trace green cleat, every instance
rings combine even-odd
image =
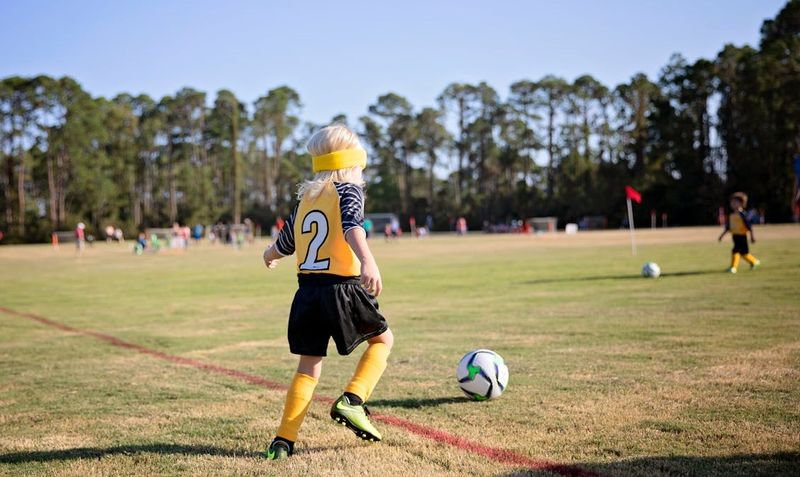
[[[272,460],[279,460],[286,459],[293,454],[293,443],[291,443],[279,438],[275,438],[270,445],[265,455],[267,459]]]
[[[373,426],[369,418],[369,411],[365,405],[352,405],[346,395],[342,395],[333,403],[330,414],[331,418],[338,423],[345,426],[356,434],[361,439],[373,442],[379,442],[382,438],[380,432]]]
[[[757,269],[761,264],[760,260],[756,260],[755,262],[750,265],[750,269],[753,270]]]
[[[731,267],[726,270],[726,272],[732,274],[736,274],[738,269]]]

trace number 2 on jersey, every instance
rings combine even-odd
[[[305,234],[312,232],[312,224],[316,224],[314,236],[310,241],[305,261],[298,267],[302,270],[312,270],[316,271],[329,269],[330,263],[330,259],[319,259],[318,255],[320,247],[323,245],[328,235],[328,223],[327,218],[320,210],[312,210],[303,218],[301,232]]]

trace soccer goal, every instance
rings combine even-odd
[[[527,219],[528,223],[530,224],[531,228],[534,233],[555,233],[557,230],[558,221],[557,217],[535,217]]]
[[[75,235],[75,231],[54,231],[51,237],[52,247],[56,248],[63,243],[73,243],[77,240]]]

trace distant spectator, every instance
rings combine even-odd
[[[457,219],[456,224],[456,233],[459,235],[465,235],[467,232],[467,224],[466,219],[462,216]]]
[[[191,233],[190,228],[187,226],[183,226],[181,229],[181,234],[182,244],[184,249],[188,249]]]
[[[134,246],[134,253],[137,255],[141,255],[147,248],[147,241],[145,233],[139,232],[137,240]]]
[[[416,220],[414,216],[411,216],[409,219],[410,232],[412,237],[414,237],[418,236],[417,233],[417,229]]]
[[[429,213],[426,217],[426,226],[429,232],[433,231],[434,221],[433,216],[430,214]]]
[[[114,239],[120,243],[124,243],[125,241],[123,232],[121,228],[115,228],[114,233]]]
[[[107,243],[110,243],[114,238],[115,229],[114,226],[109,224],[105,228],[105,234]]]
[[[199,224],[196,224],[193,228],[192,235],[193,240],[194,239],[195,243],[197,243],[202,239],[203,235],[204,229],[203,225]]]
[[[79,255],[82,254],[85,247],[85,242],[86,238],[85,233],[85,225],[83,222],[79,222],[75,230],[76,246],[76,250]]]
[[[244,223],[244,235],[246,240],[248,244],[253,244],[255,235],[254,232],[254,224],[250,218],[245,218]]]
[[[394,238],[398,238],[400,234],[400,228],[399,221],[396,217],[392,217],[392,218],[390,222],[390,226],[391,236]]]

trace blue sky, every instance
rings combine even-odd
[[[725,43],[757,45],[761,21],[778,13],[784,0],[678,0],[446,1],[247,1],[69,1],[0,1],[0,76],[44,74],[74,76],[91,94],[112,96],[119,92],[147,93],[157,98],[187,85],[213,94],[226,87],[248,104],[272,87],[286,84],[298,90],[304,104],[303,118],[322,123],[341,111],[354,120],[381,94],[392,91],[408,97],[417,108],[431,104],[448,83],[487,81],[505,95],[511,82],[554,74],[571,79],[586,72],[612,86],[640,71],[654,77],[675,51],[690,59],[713,58]]]

